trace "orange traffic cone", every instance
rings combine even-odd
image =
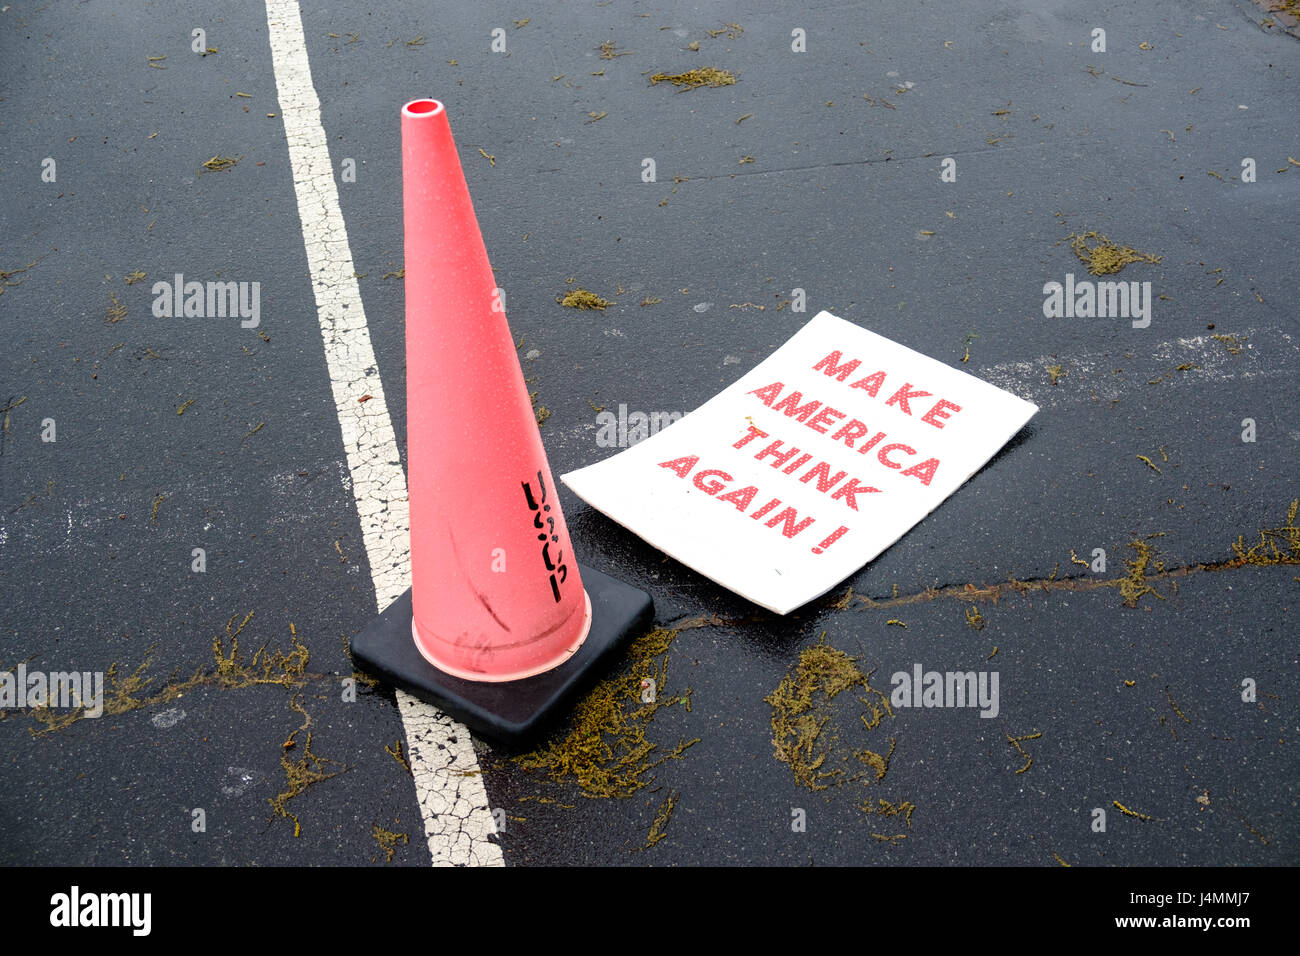
[[[408,103],[401,112],[404,193],[408,456],[412,589],[352,642],[358,663],[441,708],[487,736],[518,742],[539,728],[605,654],[647,622],[653,609],[648,595],[577,563],[511,336],[443,105],[432,99]]]

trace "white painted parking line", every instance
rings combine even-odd
[[[409,586],[409,519],[406,483],[364,313],[306,49],[300,12],[297,0],[266,0],[270,45],[305,245],[334,399],[379,611],[383,610]],[[396,694],[408,744],[409,758],[433,864],[504,865],[500,847],[487,839],[496,830],[469,731],[454,720],[400,690]],[[393,107],[393,130],[398,131],[398,104]],[[367,393],[373,397],[364,403],[356,400]]]

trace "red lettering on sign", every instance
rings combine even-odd
[[[794,508],[787,506],[784,510],[765,523],[767,528],[771,528],[784,521],[784,525],[781,530],[783,535],[788,538],[792,538],[814,522],[815,518],[807,517],[796,524],[797,514]]]
[[[860,360],[855,359],[840,365],[841,354],[838,350],[832,352],[822,360],[813,366],[813,370],[822,370],[828,376],[836,378],[842,382],[860,365]]]
[[[896,443],[883,446],[878,454],[878,459],[881,463],[892,469],[900,469],[902,465],[888,459],[887,456],[889,452],[895,449],[902,449],[907,453],[911,455],[915,455],[916,451],[907,445],[899,443]]]
[[[821,554],[850,529],[845,526],[840,526],[836,531],[822,541],[816,546],[811,549],[814,554]]]
[[[830,467],[829,463],[822,461],[799,479],[803,483],[808,483],[816,477],[818,490],[824,493],[828,491],[847,475],[845,471],[838,471],[833,478],[829,477]]]
[[[880,388],[884,381],[886,373],[883,370],[875,372],[868,376],[853,383],[850,387],[852,389],[863,389],[872,397],[876,397]]]
[[[692,455],[684,457],[667,462],[660,463],[659,467],[668,468],[676,473],[679,477],[684,478],[699,461],[699,456]]]
[[[813,484],[823,494],[836,487],[831,500],[842,500],[849,509],[859,511],[857,497],[864,494],[879,493],[880,489],[865,485],[854,477],[844,481],[847,472],[841,470],[832,475],[830,463],[821,460],[799,478],[802,484]],[[759,493],[759,489],[752,484],[726,492],[726,484],[733,480],[732,475],[720,469],[704,469],[695,474],[692,480],[694,486],[716,500],[733,505],[739,512],[746,512]],[[790,505],[782,506],[781,498],[772,497],[748,516],[755,521],[766,519],[763,526],[770,528],[780,527],[783,537],[793,538],[816,522],[813,516],[800,518],[796,508]],[[659,467],[667,468],[685,479],[699,461],[699,456],[692,455],[661,463]],[[844,525],[813,549],[819,554],[849,530]],[[925,481],[925,469],[932,475],[937,459],[913,469]],[[781,454],[769,448],[775,458]],[[792,468],[785,468],[785,474],[792,474]],[[776,511],[771,518],[766,517]]]
[[[757,493],[758,489],[754,486],[746,486],[746,487],[734,490],[717,498],[718,501],[725,501],[734,504],[737,510],[744,511]]]
[[[859,454],[865,454],[869,451],[886,436],[884,432],[877,432],[870,441],[857,449]]]
[[[944,422],[935,419],[948,419],[951,415],[946,409],[950,409],[954,412],[959,412],[962,407],[941,398],[922,418],[922,421],[940,429],[944,428]]]
[[[775,401],[784,385],[779,382],[775,382],[767,386],[753,390],[747,394],[757,395],[765,406],[771,407],[773,401]]]
[[[779,402],[771,406],[774,411],[784,411],[785,416],[795,418],[806,423],[808,418],[822,403],[818,401],[811,401],[799,407],[803,395],[797,391],[791,391],[786,397]]]
[[[879,493],[881,489],[865,486],[861,486],[856,478],[852,478],[832,495],[832,500],[845,499],[845,503],[853,510],[858,511],[855,494],[862,493]]]
[[[775,440],[765,448],[754,455],[755,460],[761,460],[770,454],[774,457],[770,467],[779,468],[784,465],[793,457],[799,453],[800,449],[793,447],[783,452],[779,451],[784,443],[780,440]]]
[[[898,404],[901,410],[906,414],[911,414],[908,402],[910,398],[929,396],[931,393],[922,390],[910,391],[911,387],[911,383],[905,383],[903,387],[896,392],[886,401],[886,405]]]
[[[734,480],[730,474],[716,469],[708,469],[696,473],[693,482],[695,486],[710,496],[714,495],[725,486],[724,483]],[[717,475],[721,480],[709,481],[707,487],[702,480]]]
[[[902,472],[903,476],[917,477],[922,483],[928,487],[939,465],[939,460],[935,458],[931,458]]]
[[[836,349],[812,367],[817,371],[822,371],[829,377],[844,383],[861,364],[859,359],[844,359],[841,352]],[[911,416],[910,400],[931,395],[928,391],[913,388],[912,383],[908,382],[893,392],[885,402],[887,406],[897,406],[902,413]],[[887,371],[882,369],[857,379],[847,386],[851,390],[862,390],[873,398],[878,398],[887,376]],[[944,428],[944,422],[953,413],[960,411],[961,407],[947,400],[938,400],[921,419],[939,429]],[[833,437],[838,438],[847,436],[845,444],[853,448],[853,440],[865,434],[865,427],[854,419]],[[826,421],[821,414],[809,420],[801,419],[812,427]],[[775,386],[754,392],[762,397]],[[823,405],[823,415],[835,413],[828,411],[829,406]],[[864,430],[859,434],[854,422]]]
[[[768,437],[768,433],[761,430],[752,425],[748,426],[748,434],[743,437],[731,446],[737,449],[741,448],[757,437]]]
[[[867,426],[856,419],[852,419],[830,436],[832,440],[838,440],[842,438],[847,447],[853,448],[855,439],[865,437],[869,430]]]
[[[836,419],[845,417],[845,413],[839,411],[827,405],[813,418],[805,423],[811,428],[818,432],[823,434],[827,431],[827,427],[818,427],[820,423],[828,426],[835,423],[831,420],[832,415]]]
[[[791,474],[807,462],[812,459],[812,455],[806,453],[801,455],[783,470],[783,474]]]

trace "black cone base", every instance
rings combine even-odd
[[[628,640],[640,635],[651,621],[654,604],[647,593],[579,563],[579,573],[592,605],[592,624],[586,640],[572,657],[549,672],[515,681],[496,683],[470,681],[446,674],[427,662],[417,650],[412,634],[412,595],[409,589],[358,635],[350,645],[355,663],[362,669],[440,708],[481,736],[515,748],[536,739],[556,718],[563,716],[565,703],[588,683]]]

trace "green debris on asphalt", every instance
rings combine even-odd
[[[730,70],[722,70],[712,67],[703,67],[676,74],[656,73],[649,78],[652,87],[662,82],[667,82],[686,90],[707,86],[718,87],[736,84],[736,76]]]
[[[556,783],[574,783],[586,798],[628,797],[652,783],[650,771],[668,760],[681,758],[687,749],[700,741],[680,739],[676,746],[664,749],[647,737],[647,731],[659,710],[681,701],[690,710],[690,689],[678,695],[668,695],[668,651],[680,631],[657,628],[634,641],[627,651],[623,673],[601,681],[575,706],[568,730],[555,735],[537,750],[511,758],[526,771],[541,771]]]

